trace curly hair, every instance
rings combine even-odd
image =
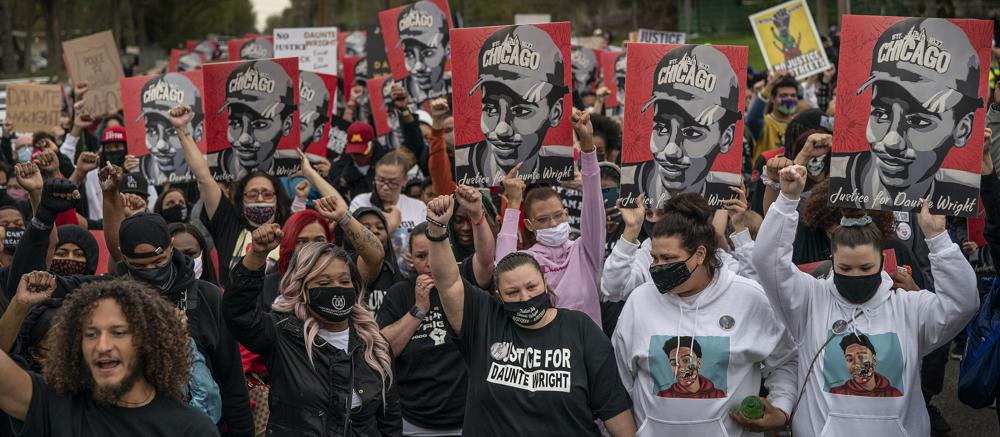
[[[188,333],[175,307],[146,285],[130,279],[115,279],[85,284],[68,295],[54,319],[45,341],[46,348],[41,357],[42,372],[45,380],[59,394],[77,394],[93,389],[94,379],[83,356],[82,336],[85,323],[102,299],[112,299],[118,303],[127,320],[137,358],[136,370],[141,372],[147,382],[155,388],[157,393],[181,399],[183,387],[187,384],[191,358]]]

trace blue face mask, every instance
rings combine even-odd
[[[27,163],[31,161],[33,150],[31,147],[23,147],[17,150],[17,159],[19,163]]]
[[[615,187],[602,188],[602,194],[604,201],[604,208],[608,209],[616,207],[616,202],[619,195],[619,189],[616,185]]]

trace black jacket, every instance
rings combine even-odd
[[[293,314],[277,312],[266,313],[257,302],[264,276],[264,270],[249,271],[239,262],[234,267],[230,276],[231,282],[223,300],[227,321],[238,340],[249,350],[262,356],[268,369],[270,387],[268,436],[400,436],[402,431],[402,419],[394,381],[386,386],[377,372],[365,362],[363,343],[351,327],[347,353],[330,345],[318,336],[313,341],[311,362],[304,342],[303,323]],[[361,406],[351,410],[352,387],[361,399]]]
[[[164,297],[179,305],[178,297],[188,290],[187,309],[189,332],[219,387],[222,400],[222,423],[227,427],[229,436],[253,436],[254,428],[248,393],[238,345],[229,332],[222,313],[222,296],[219,288],[211,283],[193,278],[193,261],[175,249],[172,261],[179,274],[170,290],[163,293]],[[48,246],[50,231],[42,230],[33,224],[28,226],[21,243],[27,243],[23,252],[20,245],[9,270],[17,273],[7,279],[7,291],[12,294],[16,289],[20,276],[35,270],[47,270],[44,253]],[[109,275],[81,275],[57,278],[57,288],[52,297],[56,299],[63,298],[83,284],[113,278]]]

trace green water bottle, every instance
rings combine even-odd
[[[759,397],[755,396],[747,396],[742,401],[739,407],[739,410],[742,415],[747,418],[753,420],[759,419],[763,417],[765,408]]]

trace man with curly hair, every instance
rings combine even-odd
[[[188,379],[188,369],[191,358],[185,324],[179,312],[147,286],[131,280],[117,279],[85,284],[66,297],[47,340],[48,349],[42,360],[44,377],[22,370],[5,352],[0,352],[0,409],[15,419],[14,430],[22,435],[41,436],[99,436],[122,435],[165,436],[218,436],[218,429],[207,417],[179,399]],[[53,293],[56,283],[55,278],[47,272],[34,272],[21,277],[17,293],[27,302],[40,303]]]

